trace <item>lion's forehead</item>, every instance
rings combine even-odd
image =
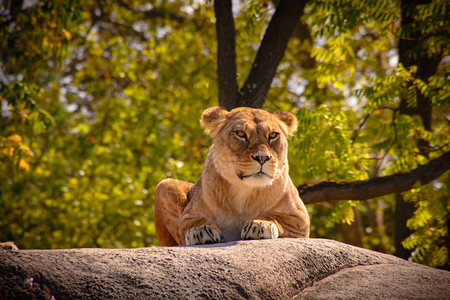
[[[274,120],[274,116],[268,112],[263,110],[257,109],[244,108],[240,108],[230,112],[230,116],[231,118],[240,119],[252,120],[254,123],[258,123],[263,121]]]
[[[261,110],[262,111],[256,110],[250,111],[241,111],[232,117],[230,122],[234,128],[233,129],[243,130],[254,131],[265,133],[269,131],[275,130],[277,126],[276,120],[271,114]]]
[[[270,132],[274,130],[273,125],[272,123],[266,122],[255,123],[249,122],[250,123],[246,123],[246,131],[256,134],[259,134],[264,136],[268,134]]]

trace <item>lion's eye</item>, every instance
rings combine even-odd
[[[272,140],[276,139],[278,137],[279,133],[277,132],[271,132],[269,135],[269,139]]]
[[[239,130],[235,131],[236,135],[241,138],[247,139],[247,137],[246,133],[242,130]]]

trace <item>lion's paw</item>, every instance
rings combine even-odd
[[[185,237],[186,245],[194,245],[207,244],[218,243],[223,240],[220,230],[217,226],[211,225],[203,225],[198,227],[194,227],[188,230]]]
[[[279,234],[277,226],[272,222],[264,220],[254,220],[246,223],[243,228],[241,232],[241,239],[273,239],[278,238]]]

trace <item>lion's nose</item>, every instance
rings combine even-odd
[[[271,156],[267,155],[259,155],[259,154],[254,156],[252,155],[251,157],[262,165],[266,163],[269,159],[270,161]]]

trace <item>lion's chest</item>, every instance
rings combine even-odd
[[[240,239],[240,235],[242,228],[244,224],[248,219],[246,218],[234,215],[224,215],[219,217],[215,220],[217,225],[222,232],[225,242],[235,241]]]
[[[258,217],[265,209],[264,201],[261,201],[260,197],[254,197],[256,196],[254,192],[247,192],[242,190],[240,191],[229,195],[228,199],[224,199],[224,201],[228,201],[229,209],[220,213],[215,216],[215,223],[220,229],[226,242],[233,241],[241,239],[241,231],[245,223]]]

